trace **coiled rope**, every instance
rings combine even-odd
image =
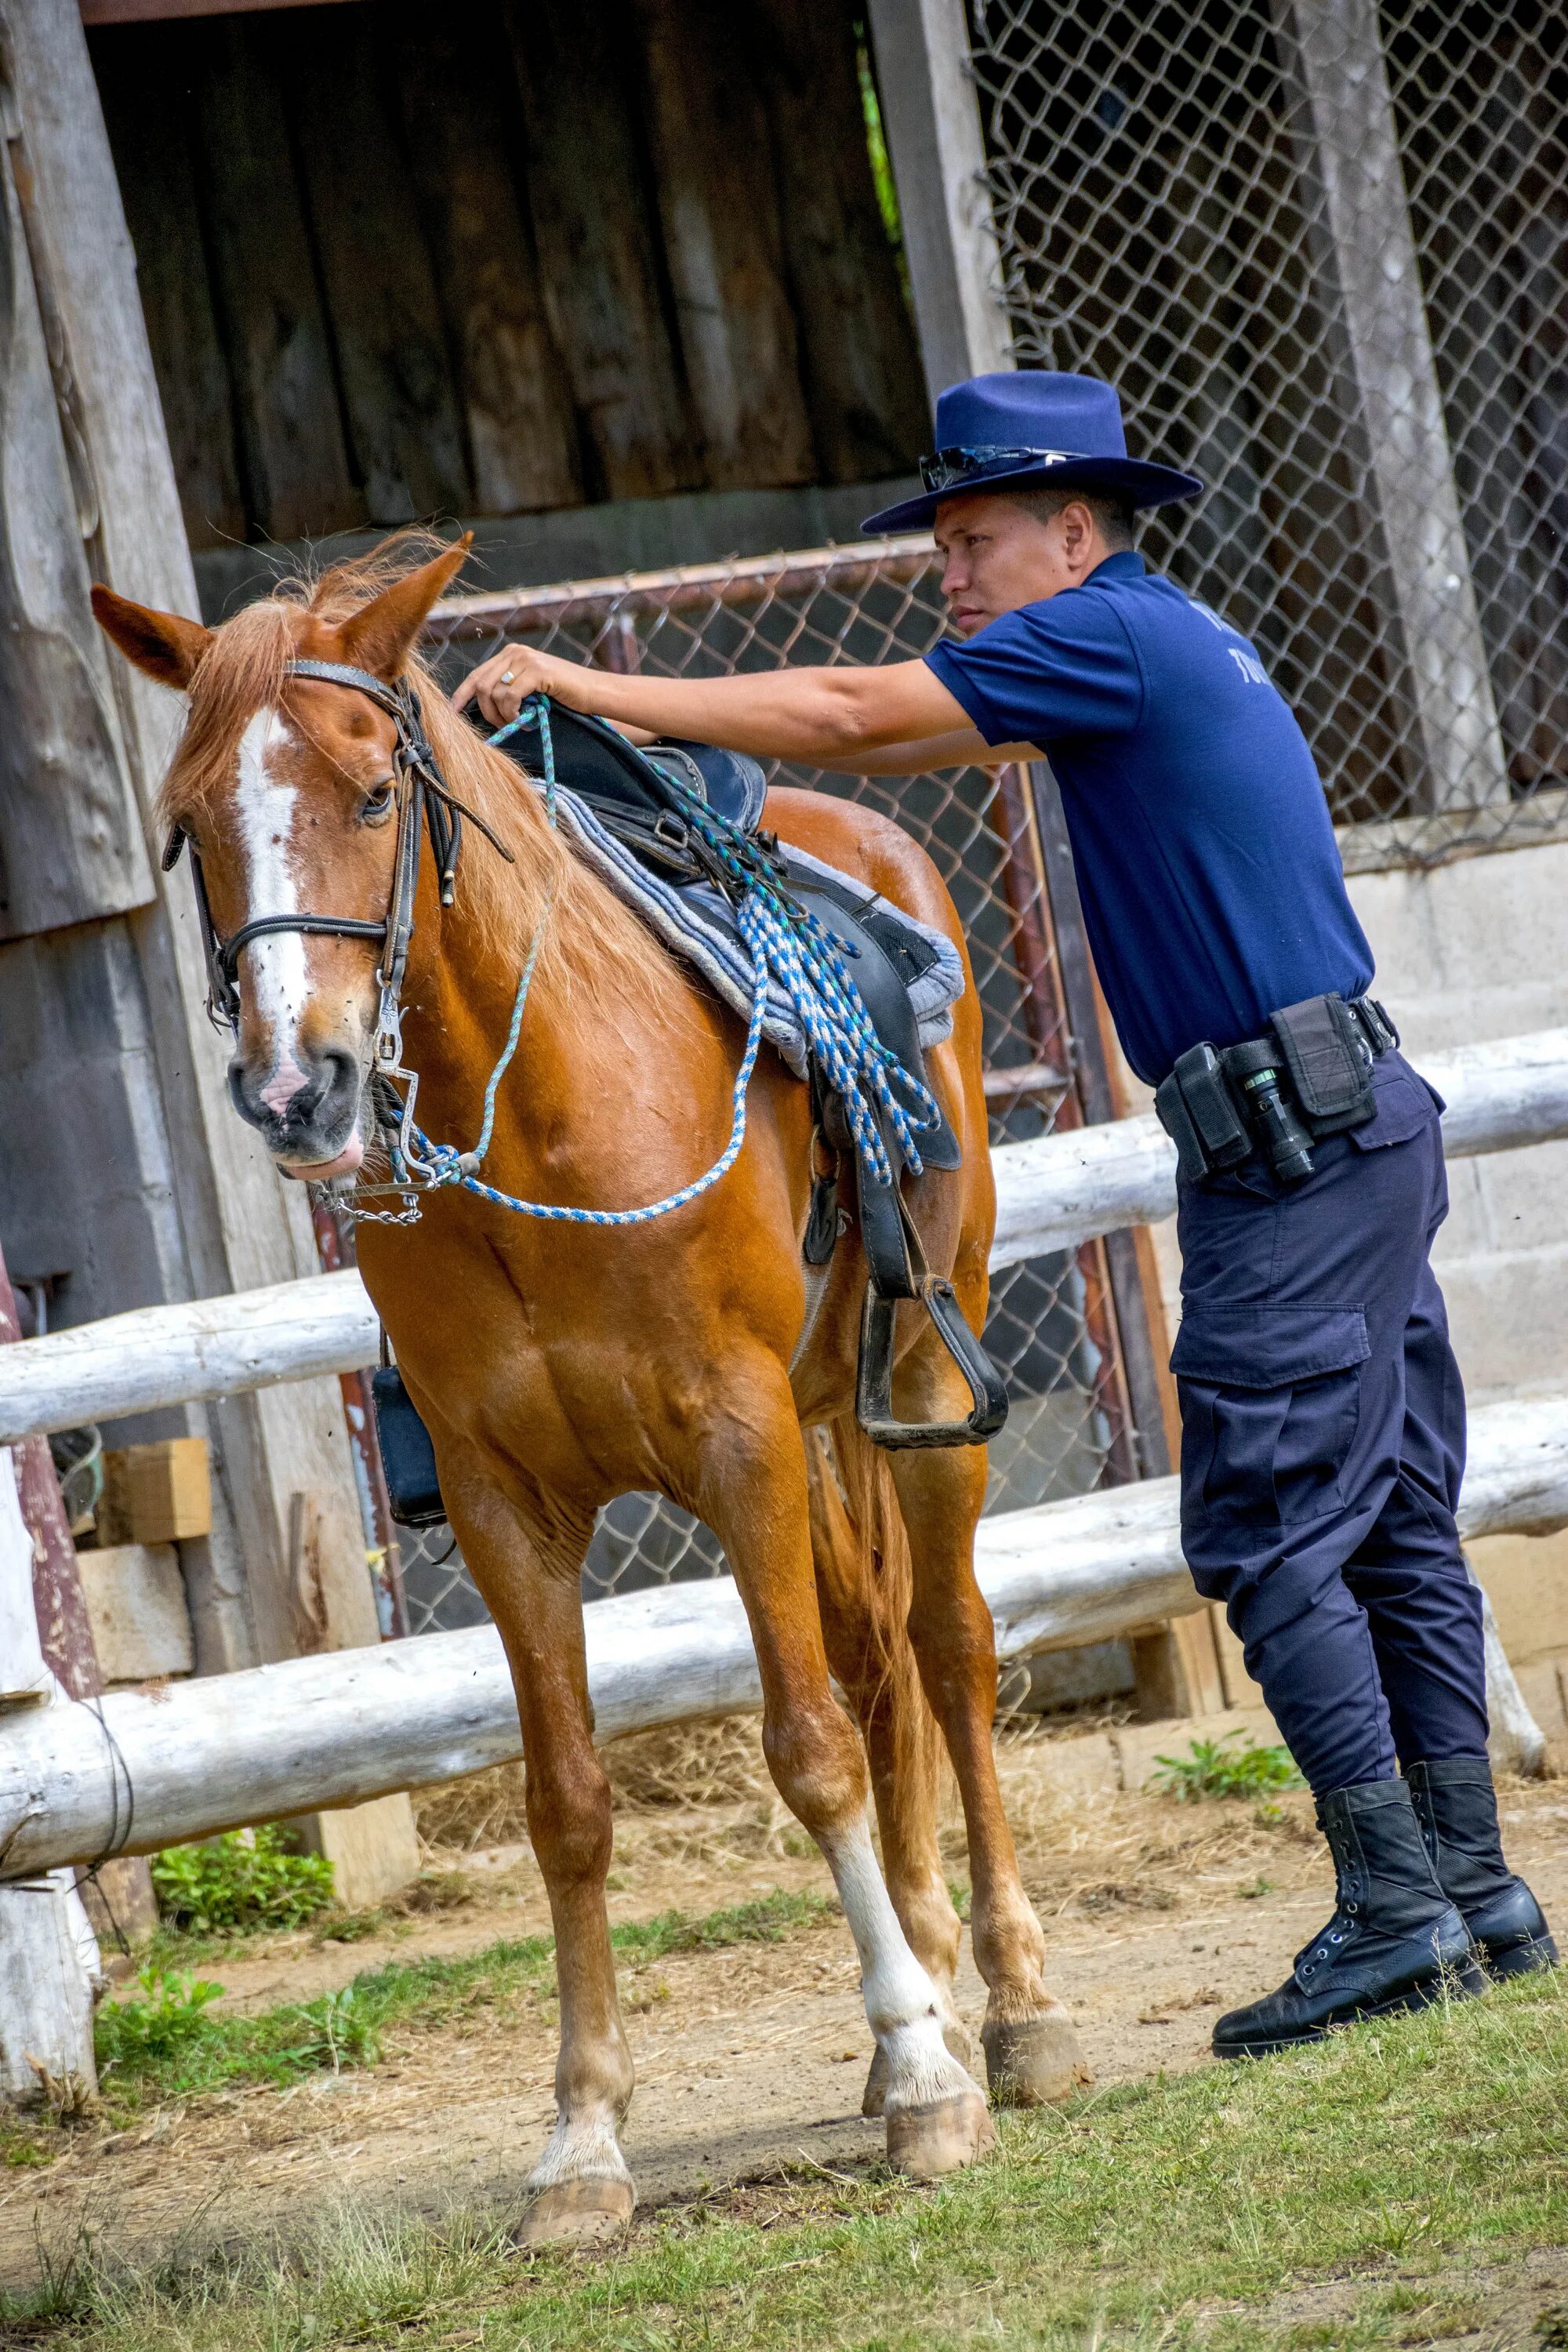
[[[679,776],[659,772],[680,795],[688,821],[712,853],[736,901],[737,925],[752,963],[752,995],[745,1045],[732,1087],[731,1133],[723,1152],[701,1176],[656,1202],[634,1209],[608,1211],[522,1200],[484,1182],[478,1172],[490,1147],[498,1091],[520,1040],[525,1006],[552,910],[553,888],[545,900],[521,972],[506,1042],[486,1086],[480,1133],[471,1152],[432,1140],[413,1122],[391,1153],[395,1182],[389,1189],[407,1195],[456,1186],[510,1212],[541,1221],[612,1228],[643,1225],[675,1212],[707,1192],[731,1171],[745,1143],[747,1091],[762,1041],[770,982],[777,982],[795,1009],[807,1040],[840,1098],[863,1167],[879,1185],[890,1185],[894,1176],[877,1112],[883,1114],[912,1173],[923,1172],[914,1134],[936,1127],[942,1115],[931,1094],[879,1041],[834,935],[789,893],[778,860],[731,822],[708,807]],[[552,830],[557,824],[557,782],[548,700],[535,696],[489,741],[498,746],[523,728],[537,725],[542,747],[543,802]],[[419,1214],[416,1200],[398,1216],[349,1208],[360,1221],[412,1223]],[[913,1101],[912,1113],[891,1092],[893,1076]]]

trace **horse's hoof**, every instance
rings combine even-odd
[[[879,2044],[875,2047],[862,2098],[860,2114],[868,2118],[884,2115],[889,2078],[888,2063]],[[977,2077],[979,2051],[973,2036],[962,2020],[953,2015],[943,2026],[943,2039],[946,2048],[969,2074]]]
[[[915,2179],[933,2179],[969,2166],[994,2147],[995,2136],[983,2095],[973,2088],[937,2101],[895,2107],[887,2114],[887,2158],[891,2168]]]
[[[1093,2074],[1084,2055],[1076,2031],[1065,2010],[1058,2009],[1043,2016],[1026,2021],[988,2022],[983,2026],[981,2038],[985,2054],[990,2097],[995,2105],[1023,2107],[1061,2103],[1093,2084]]]
[[[629,2226],[635,2205],[635,2188],[630,2180],[604,2177],[586,2177],[564,2180],[542,2189],[526,2212],[517,2231],[518,2244],[530,2251],[550,2246],[594,2246],[607,2242]]]

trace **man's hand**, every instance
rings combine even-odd
[[[563,662],[532,647],[511,644],[472,671],[460,684],[452,697],[452,707],[458,711],[476,699],[481,714],[495,728],[515,719],[524,701],[535,693],[547,694],[573,708],[579,708],[556,674],[574,672],[578,666]]]

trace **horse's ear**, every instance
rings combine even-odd
[[[339,626],[338,635],[346,661],[392,683],[400,676],[430,610],[465,562],[474,536],[470,530],[436,559],[406,575]]]
[[[181,691],[188,688],[199,665],[213,642],[214,633],[200,624],[174,614],[145,607],[121,597],[105,585],[95,583],[91,589],[91,606],[97,621],[119,649],[132,664],[159,683]]]

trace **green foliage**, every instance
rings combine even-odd
[[[858,30],[858,68],[867,145],[879,209],[889,245],[901,256],[903,248],[901,219],[897,191],[888,150],[876,82],[864,27]]]
[[[252,1831],[233,1832],[209,1841],[169,1848],[151,1858],[152,1878],[164,1921],[200,1934],[296,1927],[317,1914],[332,1902],[332,1867],[324,1857],[288,1851],[277,1826],[266,1824]]]
[[[216,1983],[143,1970],[138,1980],[141,1990],[127,2000],[104,2003],[94,2024],[100,2079],[116,2108],[133,2108],[149,2099],[166,2099],[252,2081],[284,2085],[310,2074],[373,2064],[379,2059],[382,2006],[354,1984],[314,2000],[248,2017],[210,2010],[224,1990]]]
[[[95,2039],[100,2068],[146,2069],[177,2058],[212,2030],[205,2011],[221,1995],[222,1986],[183,1972],[168,1973],[144,1967],[137,1979],[140,1991],[125,2000],[107,2005],[100,2012]]]
[[[1258,1746],[1246,1731],[1235,1730],[1216,1739],[1193,1739],[1186,1757],[1158,1756],[1154,1760],[1162,1769],[1153,1775],[1151,1786],[1182,1803],[1227,1798],[1258,1799],[1275,1790],[1300,1788],[1306,1785],[1284,1745]]]

